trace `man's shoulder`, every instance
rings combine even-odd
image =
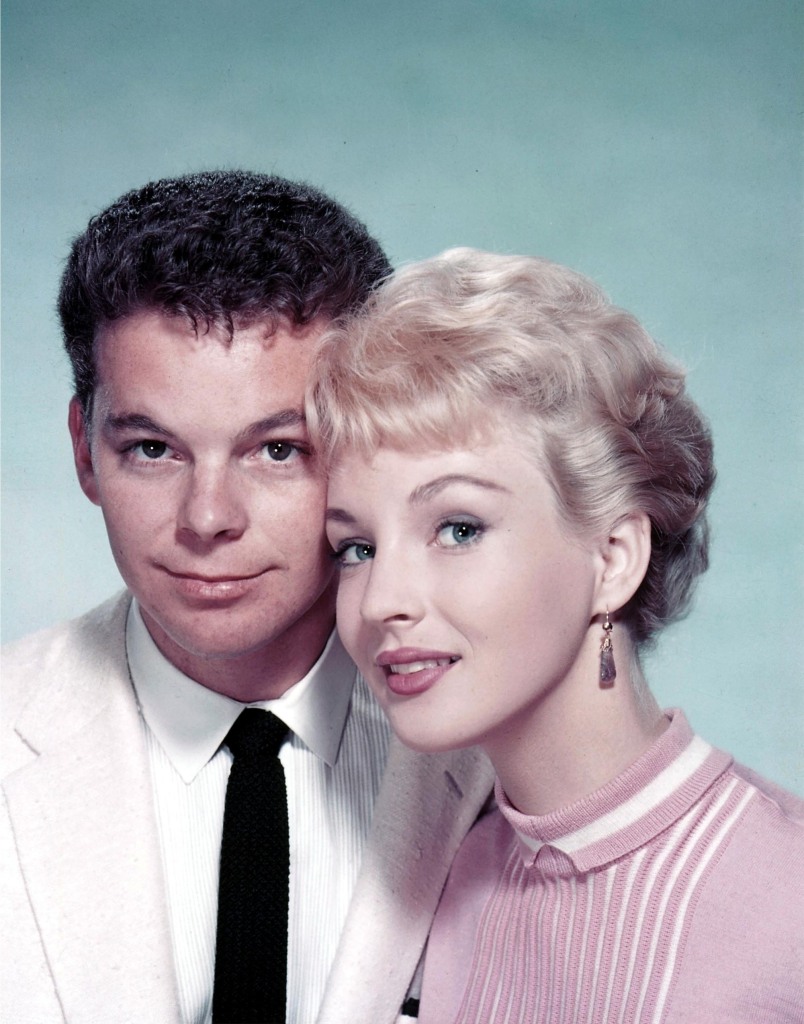
[[[13,715],[19,703],[32,695],[40,684],[59,676],[79,672],[125,656],[125,626],[131,595],[124,590],[81,616],[26,636],[4,646],[0,652],[4,718]]]

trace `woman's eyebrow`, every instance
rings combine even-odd
[[[325,520],[328,522],[338,522],[346,524],[354,524],[357,520],[350,513],[343,509],[335,507],[328,507],[325,513]]]
[[[449,485],[456,483],[467,484],[485,489],[507,494],[511,493],[509,489],[503,485],[484,478],[466,474],[445,474],[414,489],[408,498],[408,502],[413,505],[425,503]],[[353,524],[358,521],[353,515],[344,509],[336,507],[328,507],[325,516],[326,521]]]
[[[511,493],[509,489],[503,485],[485,478],[464,474],[445,474],[427,483],[420,485],[412,491],[408,500],[410,504],[420,504],[429,500],[449,485],[456,483],[466,484],[503,493]]]

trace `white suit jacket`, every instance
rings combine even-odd
[[[0,1021],[11,1024],[179,1024],[180,1018],[160,849],[143,732],[125,657],[125,622],[131,596],[123,594],[74,621],[9,645],[3,656],[2,755],[3,812],[0,821],[0,912],[3,918],[3,967]],[[317,1024],[389,1024],[396,1020],[426,940],[430,923],[454,854],[489,793],[493,777],[488,761],[475,750],[432,756],[416,755],[394,741],[375,810],[371,834]]]

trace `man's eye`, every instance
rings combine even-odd
[[[300,454],[297,446],[288,442],[281,441],[267,442],[263,447],[263,450],[271,461],[280,462],[284,462],[296,457]]]
[[[139,455],[149,460],[157,460],[163,458],[169,449],[165,442],[156,440],[144,440],[131,447],[131,450],[135,455]]]

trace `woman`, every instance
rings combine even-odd
[[[675,367],[631,315],[613,307],[591,281],[548,261],[458,249],[400,272],[382,287],[363,313],[325,341],[312,384],[308,416],[314,438],[331,469],[327,533],[341,572],[337,613],[343,639],[403,742],[424,752],[481,744],[496,767],[496,809],[477,823],[456,858],[433,925],[425,964],[420,1019],[425,1024],[510,1022],[785,1021],[804,1019],[801,866],[804,849],[801,802],[750,774],[692,732],[681,711],[661,712],[641,675],[639,655],[663,626],[685,613],[696,578],[707,566],[706,504],[714,479],[710,433]]]

